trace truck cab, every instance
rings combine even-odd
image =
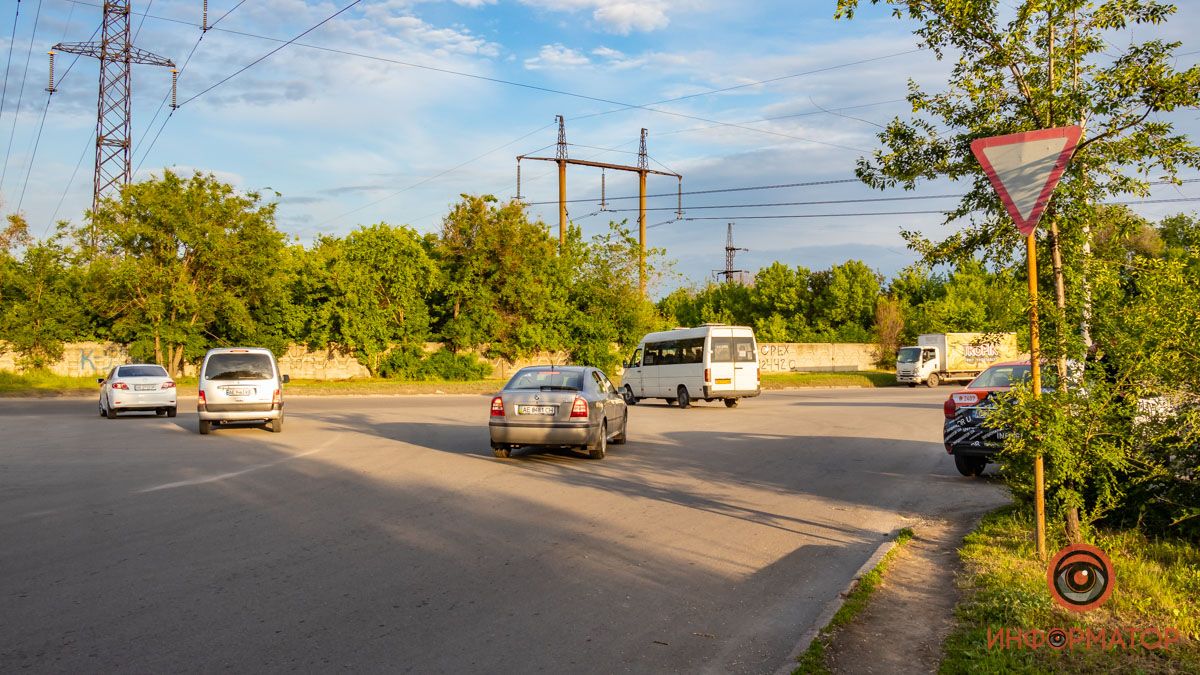
[[[910,346],[901,348],[897,354],[897,382],[907,384],[912,388],[921,383],[925,383],[932,387],[940,384],[939,367],[940,361],[938,348],[934,346]]]

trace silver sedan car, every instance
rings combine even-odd
[[[627,436],[627,403],[603,372],[595,368],[578,366],[536,366],[520,369],[492,400],[489,426],[492,450],[497,457],[508,458],[515,447],[532,445],[541,446],[564,446],[584,449],[592,459],[600,459],[605,456],[608,443],[624,444]]]

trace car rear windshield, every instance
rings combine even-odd
[[[982,373],[968,386],[973,387],[1010,387],[1024,381],[1031,376],[1029,365],[1007,365],[1005,366],[993,366]]]
[[[581,391],[583,384],[583,373],[578,371],[536,370],[521,370],[510,381],[505,388],[511,390],[558,390]]]
[[[756,349],[754,339],[750,337],[723,337],[713,336],[710,341],[711,347],[711,362],[756,362]]]
[[[274,375],[271,358],[268,354],[260,353],[223,353],[212,355],[207,362],[204,375],[206,380],[255,380],[272,379]]]
[[[167,377],[167,373],[161,366],[153,365],[133,365],[129,366],[122,366],[118,368],[117,377]]]

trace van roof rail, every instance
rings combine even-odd
[[[702,324],[698,327],[724,326],[727,326],[728,324],[717,322],[707,322]]]

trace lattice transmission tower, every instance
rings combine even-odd
[[[130,35],[130,0],[105,0],[100,42],[59,43],[52,48],[51,60],[55,51],[96,58],[100,61],[93,204],[93,212],[97,209],[101,197],[131,181],[130,103],[131,93],[131,65],[138,64],[162,66],[174,69],[175,65],[171,60],[132,46]],[[52,79],[48,90],[52,93],[56,90]]]
[[[733,223],[729,223],[727,229],[727,239],[725,249],[725,269],[715,271],[715,275],[722,276],[726,282],[730,282],[736,279],[740,282],[744,282],[743,276],[747,271],[734,268],[734,262],[735,256],[738,251],[749,251],[748,248],[735,247],[733,244]]]

